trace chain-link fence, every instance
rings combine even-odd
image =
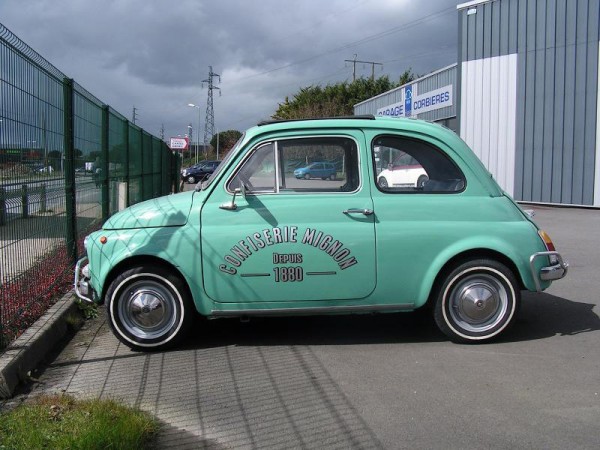
[[[165,143],[131,123],[66,76],[0,24],[0,350],[42,314],[57,297],[71,288],[73,265],[83,250],[82,241],[86,234],[99,227],[111,214],[132,204],[176,191],[179,179],[179,158],[173,154]]]

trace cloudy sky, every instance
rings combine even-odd
[[[164,124],[165,138],[187,134],[190,121],[194,129],[194,142],[200,113],[200,131],[203,140],[208,89],[201,81],[208,78],[209,65],[222,79],[215,81],[222,92],[214,91],[215,127],[220,130],[233,129],[243,130],[272,115],[280,103],[303,87],[352,79],[352,65],[343,61],[355,59],[383,63],[383,68],[376,66],[375,76],[387,75],[395,81],[404,70],[410,68],[417,74],[424,74],[457,62],[457,0],[141,0],[0,0],[0,22],[60,70],[100,99],[131,120],[133,105],[138,109],[138,124],[156,136]],[[371,76],[371,65],[356,64],[357,76]],[[200,104],[200,109],[188,107],[188,103]]]

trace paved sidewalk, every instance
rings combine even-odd
[[[101,317],[88,322],[57,358],[46,369],[30,393],[67,393],[83,397],[115,398],[156,415],[165,424],[158,440],[158,448],[347,448],[383,448],[331,377],[319,359],[308,346],[284,345],[266,350],[259,346],[213,345],[226,339],[221,333],[231,331],[239,337],[240,322],[207,324],[209,330],[193,338],[192,346],[164,353],[136,353],[119,343],[109,330],[103,307]]]

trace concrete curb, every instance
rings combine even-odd
[[[78,314],[77,305],[72,291],[66,294],[29,328],[0,355],[0,399],[6,399],[11,398],[20,381],[27,381],[28,373],[43,361],[47,354],[68,332],[67,317],[73,314]]]

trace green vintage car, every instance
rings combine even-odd
[[[410,311],[429,306],[438,327],[455,342],[484,342],[499,336],[514,320],[519,306],[521,290],[541,291],[566,274],[568,267],[546,233],[499,187],[476,156],[456,134],[441,126],[416,119],[358,117],[260,123],[246,132],[211,177],[191,191],[139,203],[112,216],[101,229],[85,239],[86,257],[77,263],[75,278],[77,296],[87,301],[106,302],[110,325],[121,342],[136,350],[160,350],[180,340],[200,315],[210,318],[285,315],[369,313]],[[414,159],[427,175],[426,183],[382,186],[377,176],[405,154]],[[296,179],[291,162],[330,161],[337,169],[335,179]]]

